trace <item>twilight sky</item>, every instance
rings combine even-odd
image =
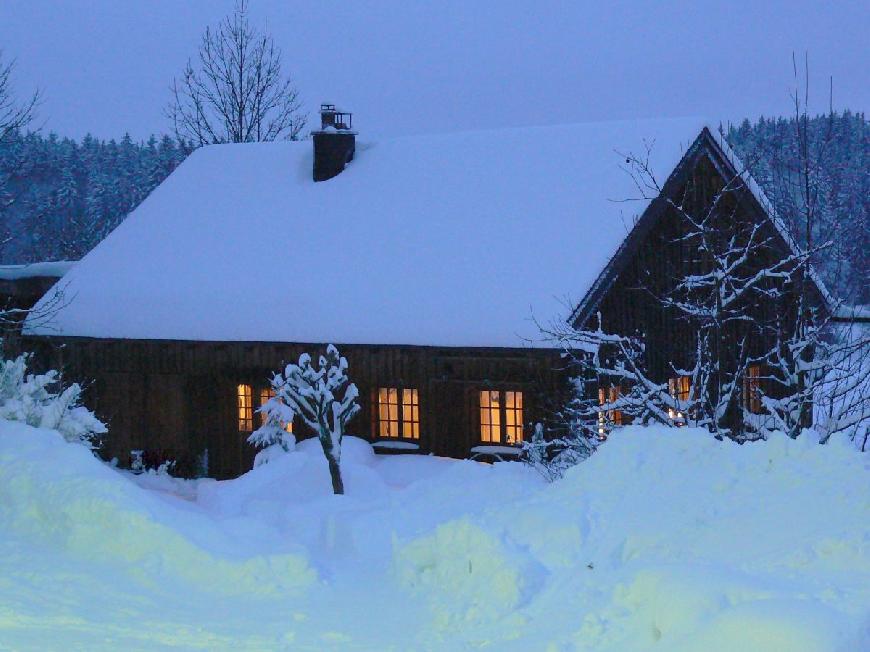
[[[824,111],[828,103],[828,77],[833,75],[835,108],[870,111],[870,2],[751,1],[662,3],[436,0],[425,2],[390,0],[353,1],[251,0],[251,18],[269,29],[284,52],[285,69],[292,72],[312,120],[317,105],[326,99],[354,111],[354,124],[367,136],[626,118],[697,115],[729,120],[790,112],[791,51],[810,52],[810,108]],[[38,85],[46,96],[39,116],[45,129],[78,138],[88,132],[104,138],[119,137],[127,130],[137,139],[170,129],[163,112],[171,80],[195,54],[202,31],[233,9],[231,0],[0,0],[0,50],[17,60],[17,88],[22,94]]]

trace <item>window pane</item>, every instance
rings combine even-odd
[[[487,391],[480,392],[480,423],[481,441],[487,443],[491,443],[500,441],[500,409],[499,392]]]
[[[249,432],[253,430],[253,404],[252,387],[247,384],[238,384],[237,390],[238,428],[240,432]]]
[[[400,434],[399,409],[398,400],[399,394],[397,388],[379,388],[378,393],[378,434],[382,437],[398,437]]]
[[[402,394],[402,436],[406,438],[411,438],[415,439],[419,438],[419,398],[417,389],[403,389]]]
[[[522,392],[514,392],[510,391],[506,392],[505,423],[505,441],[510,444],[515,444],[522,441],[523,419],[523,401]]]

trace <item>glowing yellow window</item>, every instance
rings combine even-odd
[[[237,390],[238,426],[239,432],[249,432],[253,430],[253,410],[252,389],[251,385],[245,384],[238,384]]]
[[[669,379],[669,390],[672,397],[679,401],[689,401],[691,394],[691,377],[687,376],[681,376],[679,377]]]
[[[744,405],[747,410],[753,413],[758,414],[763,412],[761,400],[761,385],[762,367],[759,365],[752,365],[747,368],[744,378]]]
[[[271,388],[264,388],[260,390],[260,407],[263,409],[268,401],[276,395]],[[284,430],[289,433],[293,433],[293,422],[291,421],[283,424]],[[267,418],[265,411],[259,411],[260,419],[260,426],[265,425]]]
[[[398,392],[398,388],[378,388],[378,435],[381,437],[399,437],[399,415]]]
[[[419,439],[419,402],[418,391],[415,389],[403,389],[402,396],[402,435],[404,438]]]
[[[505,433],[506,443],[511,444],[517,444],[523,442],[523,396],[522,392],[514,391],[505,391]]]
[[[602,430],[608,422],[613,425],[622,425],[623,421],[621,410],[601,410],[599,413],[599,435],[604,434]],[[598,393],[599,405],[603,405],[607,403],[613,403],[618,399],[621,394],[621,387],[617,385],[612,385],[609,387],[600,387]]]
[[[377,419],[376,432],[378,437],[393,438],[419,439],[420,429],[419,394],[417,389],[405,388],[391,388],[383,387],[378,389],[376,397],[377,407]]]
[[[669,418],[677,420],[678,425],[684,423],[685,414],[684,412],[685,406],[680,406],[679,403],[686,404],[691,398],[691,377],[687,376],[681,376],[674,378],[670,378],[668,382],[669,386],[669,392],[674,399],[678,402],[678,410],[670,409],[668,411]]]
[[[501,400],[500,392],[487,390],[480,392],[480,413],[481,441],[488,443],[497,443],[501,441]]]

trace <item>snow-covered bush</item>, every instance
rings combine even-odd
[[[294,450],[296,441],[295,436],[286,430],[286,424],[293,422],[294,412],[278,394],[278,390],[275,386],[276,379],[283,383],[284,379],[280,374],[276,374],[271,381],[275,395],[270,398],[265,405],[257,411],[265,415],[265,423],[248,437],[248,443],[260,449],[254,460],[254,468],[259,466],[280,455]]]
[[[298,364],[288,364],[283,373],[276,373],[270,382],[275,395],[265,406],[266,424],[251,435],[249,442],[272,452],[262,458],[261,463],[274,453],[278,451],[277,446],[289,451],[290,441],[281,424],[291,422],[294,415],[299,415],[304,422],[318,437],[328,464],[335,494],[343,494],[344,490],[340,470],[341,446],[346,424],[360,410],[357,403],[358,391],[347,375],[348,362],[340,355],[336,347],[330,344],[325,355],[320,355],[317,367],[313,365],[309,354],[305,353],[300,356]]]
[[[587,431],[581,428],[574,429],[564,437],[547,438],[542,424],[538,423],[530,440],[523,442],[520,460],[538,471],[546,479],[551,482],[562,477],[567,470],[591,456],[598,444],[598,438],[588,436]]]
[[[63,387],[58,371],[52,370],[42,374],[27,373],[28,355],[22,355],[12,360],[0,360],[0,418],[25,423],[32,426],[55,430],[61,433],[67,441],[81,444],[91,449],[98,448],[100,435],[108,431],[106,427],[90,410],[80,404],[81,387],[76,383]]]

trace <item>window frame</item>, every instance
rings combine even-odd
[[[609,429],[613,427],[618,427],[625,424],[624,416],[621,410],[612,409],[604,410],[599,408],[598,415],[598,435],[600,439],[605,439]],[[602,406],[606,403],[614,403],[622,394],[622,388],[620,384],[599,384],[598,389],[598,405]]]
[[[247,382],[238,382],[236,385],[236,404],[235,417],[238,433],[250,433],[254,431],[254,410],[253,406],[254,394],[253,385]]]
[[[372,389],[371,413],[372,429],[372,441],[404,441],[419,443],[422,431],[421,404],[420,388],[406,386],[401,383],[394,385],[378,385]],[[387,402],[382,404],[381,398],[382,392],[386,392]],[[391,407],[395,407],[395,418],[391,418]],[[391,424],[395,424],[395,434],[389,433],[392,429]],[[383,410],[386,406],[386,419],[383,418]],[[391,396],[395,396],[395,402],[390,401]],[[410,425],[410,434],[406,434]],[[384,433],[384,425],[388,426]]]
[[[476,400],[475,429],[477,442],[481,445],[521,446],[525,439],[525,419],[527,412],[527,393],[523,387],[508,386],[499,388],[486,387],[476,390]],[[494,406],[492,402],[493,394],[497,394],[498,404]],[[488,439],[484,439],[484,428],[488,428],[490,434]],[[492,439],[493,429],[497,429],[498,440]],[[513,430],[514,441],[509,441],[509,434]],[[485,405],[483,398],[486,393],[489,399]],[[490,416],[489,420],[484,422],[484,413]],[[519,405],[516,404],[519,397]],[[513,415],[510,419],[509,414]]]
[[[743,391],[742,401],[744,409],[752,414],[765,414],[766,412],[761,401],[763,380],[766,374],[765,366],[761,364],[753,364],[747,366],[744,372],[742,385]]]
[[[682,375],[668,378],[668,390],[670,395],[678,405],[677,410],[671,409],[668,410],[668,415],[678,426],[685,425],[688,418],[688,409],[687,405],[680,406],[681,403],[687,404],[693,399],[694,388],[692,384],[692,376],[686,375]]]

